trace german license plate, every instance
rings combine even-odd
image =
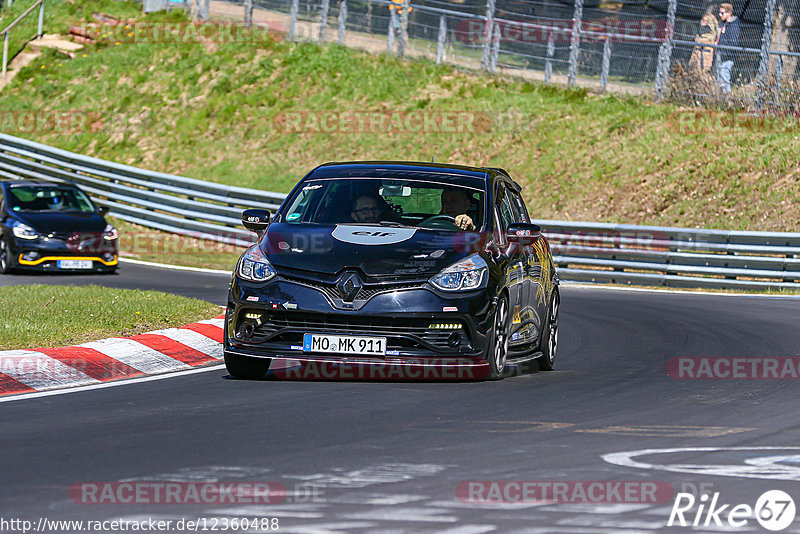
[[[57,267],[60,269],[92,269],[93,265],[93,260],[57,260]]]
[[[334,335],[326,335],[305,333],[304,336],[303,351],[310,352],[362,355],[378,355],[383,356],[386,352],[386,337],[369,337]]]

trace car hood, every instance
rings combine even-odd
[[[15,212],[14,215],[19,221],[31,227],[37,232],[45,234],[69,234],[75,232],[102,232],[106,225],[105,219],[100,215],[96,213],[62,213],[40,212]]]
[[[359,270],[368,277],[379,277],[381,281],[429,277],[474,252],[481,250],[482,235],[477,233],[441,231],[414,228],[365,225],[333,225],[273,223],[260,243],[262,250],[277,269],[284,272],[301,271],[308,275],[319,274],[321,278],[332,277],[345,270]]]

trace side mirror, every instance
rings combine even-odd
[[[263,235],[270,223],[271,215],[269,211],[262,209],[248,209],[243,211],[242,216],[242,222],[245,228],[257,234],[259,238]]]
[[[506,234],[506,239],[508,243],[515,243],[521,246],[527,246],[531,245],[537,241],[541,235],[541,228],[539,225],[526,223],[514,223],[508,226]]]
[[[109,212],[110,211],[108,206],[98,206],[97,209],[97,213],[104,216],[108,214]]]

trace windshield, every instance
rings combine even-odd
[[[347,224],[399,224],[414,227],[456,231],[463,230],[476,231],[482,229],[484,222],[484,191],[473,186],[416,179],[335,178],[327,179],[307,180],[289,201],[283,220],[290,223]]]
[[[95,208],[87,196],[81,191],[75,188],[41,185],[26,185],[24,186],[14,186],[10,188],[9,203],[11,210],[15,212],[24,211],[80,212],[85,213],[95,212]]]

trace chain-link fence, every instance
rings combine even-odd
[[[650,95],[684,103],[800,116],[800,0],[737,0],[728,15],[726,3],[695,0],[406,0],[231,0],[225,4],[243,8],[240,13],[254,12],[253,20],[285,32],[290,39],[324,41],[411,56],[425,56],[452,63],[494,71],[512,72],[525,78],[618,92]]]

